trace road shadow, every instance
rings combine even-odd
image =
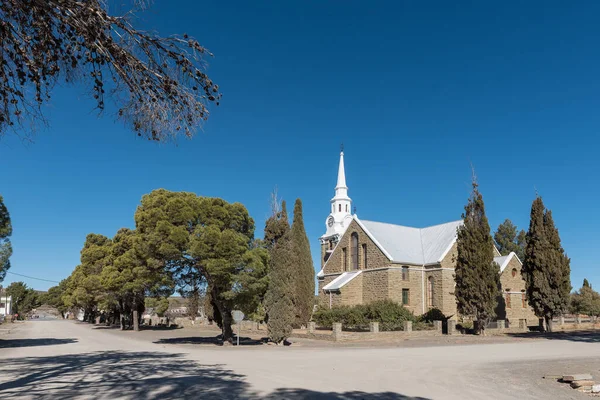
[[[314,391],[305,389],[280,388],[269,394],[259,393],[252,390],[244,375],[238,374],[220,364],[202,364],[184,358],[184,354],[174,354],[155,352],[137,352],[107,351],[42,357],[30,357],[3,359],[0,365],[0,399],[10,399],[22,396],[38,399],[75,398],[115,398],[135,400],[150,399],[245,399],[249,400],[268,399],[321,399],[418,400],[426,400],[420,397],[410,397],[393,392],[370,393],[356,391],[343,393]]]
[[[155,352],[132,352],[108,351],[90,353],[44,357],[33,357],[5,359],[0,364],[0,379],[5,382],[0,384],[0,399],[13,398],[19,395],[25,395],[38,399],[73,398],[122,398],[126,399],[207,398],[225,399],[246,397],[249,389],[244,377],[224,368],[220,365],[203,365],[183,358],[181,354],[171,354]]]
[[[183,327],[175,325],[169,326],[170,327],[164,326],[156,326],[140,325],[140,331],[170,331],[179,329],[183,329]],[[92,329],[101,330],[121,330],[120,325],[93,325]],[[127,328],[123,330],[133,330],[133,328]]]
[[[36,338],[34,339],[0,339],[0,348],[11,348],[26,347],[45,346],[60,345],[65,344],[76,343],[77,339],[68,338],[64,339],[48,338]]]
[[[213,345],[222,346],[223,342],[220,334],[213,337],[202,337],[198,336],[190,337],[166,338],[160,339],[152,343],[159,344],[182,344],[205,345]],[[262,345],[267,342],[267,338],[255,339],[248,337],[240,337],[240,345]],[[236,338],[234,338],[234,343],[236,343]]]
[[[276,399],[280,399],[297,400],[301,399],[334,400],[430,400],[422,397],[412,397],[392,392],[369,393],[360,391],[354,391],[341,393],[331,392],[320,392],[302,389],[278,389],[270,394],[261,398],[269,400]]]
[[[600,331],[571,331],[567,332],[561,331],[556,332],[536,332],[514,333],[507,333],[507,336],[516,338],[535,339],[560,340],[589,343],[600,343]]]

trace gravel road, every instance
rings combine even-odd
[[[543,375],[586,372],[600,379],[600,335],[574,339],[564,335],[557,339],[523,340],[505,343],[415,347],[318,347],[302,346],[282,347],[262,345],[231,347],[154,343],[131,332],[118,334],[84,324],[61,320],[45,321],[24,322],[0,337],[0,399],[17,398],[47,399],[80,398],[109,399],[166,399],[170,398],[251,399],[263,398],[274,399],[500,399],[585,399],[589,397],[554,381],[541,379]]]

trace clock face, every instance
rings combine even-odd
[[[329,227],[333,226],[334,222],[334,220],[333,216],[330,216],[327,221],[327,223]]]

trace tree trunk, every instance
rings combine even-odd
[[[546,332],[551,332],[553,331],[553,327],[552,318],[550,317],[544,317],[545,321],[545,328]]]
[[[138,331],[140,330],[139,326],[138,311],[139,310],[135,309],[133,311],[133,329],[134,331]]]
[[[228,342],[233,344],[233,333],[231,325],[232,325],[232,319],[231,310],[227,309],[221,300],[220,300],[218,291],[213,285],[212,291],[213,301],[217,308],[221,317],[221,321],[222,337],[223,343]]]
[[[119,314],[120,324],[120,330],[125,330],[125,319],[123,315],[124,314]]]

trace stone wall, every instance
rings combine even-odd
[[[361,304],[363,303],[363,273],[354,278],[340,289],[341,295],[341,304],[344,305],[351,306]]]
[[[384,300],[388,298],[389,286],[389,276],[387,270],[379,270],[371,271],[367,270],[361,274],[363,277],[363,303],[369,303],[380,300]]]
[[[402,293],[403,289],[409,289],[409,304],[403,306],[417,315],[423,314],[423,299],[422,295],[423,289],[422,285],[423,273],[420,267],[410,266],[406,265],[408,268],[408,279],[403,281],[402,270],[402,266],[398,265],[393,268],[386,271],[388,278],[388,298],[398,303],[402,304]]]

